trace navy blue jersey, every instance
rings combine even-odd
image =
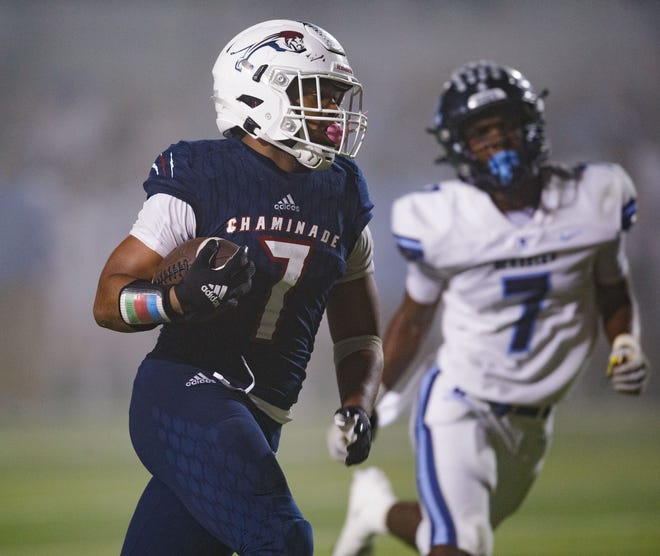
[[[241,361],[243,356],[255,376],[254,395],[278,407],[288,410],[297,400],[329,293],[334,283],[346,271],[346,260],[371,216],[372,206],[362,172],[351,160],[338,157],[331,167],[323,171],[284,172],[240,141],[229,139],[177,143],[159,156],[144,186],[148,196],[163,192],[183,200],[194,209],[197,237],[218,236],[248,247],[248,254],[257,266],[251,291],[239,300],[238,308],[226,310],[212,321],[196,324],[165,324],[150,356],[188,363],[212,372],[218,372],[238,384],[247,385],[248,375]]]

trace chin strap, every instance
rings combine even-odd
[[[334,153],[327,153],[320,150],[316,151],[307,144],[301,143],[297,143],[294,147],[299,163],[308,168],[315,170],[324,170],[331,166],[334,161],[335,156]]]
[[[284,141],[277,141],[272,139],[266,135],[261,133],[257,129],[251,135],[263,140],[276,147],[286,152],[295,158],[302,165],[313,170],[324,170],[331,166],[335,158],[335,153],[325,151],[320,148],[316,148],[308,143],[298,142],[291,146],[286,145]]]

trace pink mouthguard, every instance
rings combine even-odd
[[[340,145],[342,141],[343,137],[343,129],[338,123],[334,123],[327,127],[326,133],[327,137],[336,145]]]

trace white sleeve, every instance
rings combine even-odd
[[[344,275],[336,283],[341,283],[351,281],[357,279],[374,272],[373,253],[373,241],[371,233],[366,225],[361,234],[352,251],[347,258],[347,267]]]
[[[137,219],[129,233],[138,239],[148,247],[164,257],[172,251],[177,245],[195,237],[196,225],[196,218],[192,207],[187,203],[171,195],[160,193],[147,199],[138,215]]]
[[[406,286],[406,290],[409,296],[416,302],[422,304],[429,304],[433,303],[437,300],[445,286],[445,282],[437,278],[433,278],[424,272],[420,264],[411,262],[407,264]]]

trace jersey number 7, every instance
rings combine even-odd
[[[550,273],[542,273],[538,274],[503,278],[503,297],[522,296],[523,314],[516,322],[513,336],[509,348],[509,353],[519,353],[528,351],[534,329],[534,325],[540,311],[543,300],[547,295],[550,289]]]
[[[280,316],[284,307],[285,297],[288,292],[299,280],[304,270],[306,261],[312,248],[309,244],[270,239],[262,240],[262,242],[270,258],[284,263],[284,270],[281,278],[272,288],[263,313],[255,336],[262,340],[271,340],[275,333]]]

